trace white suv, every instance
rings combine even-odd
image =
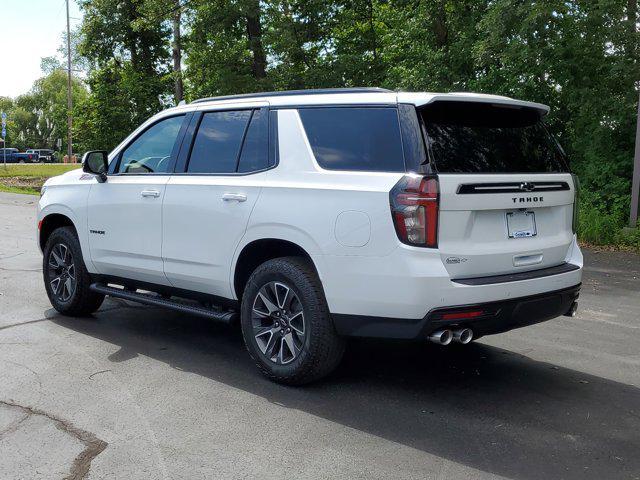
[[[562,150],[541,122],[549,107],[499,96],[461,93],[445,94],[392,92],[380,89],[339,89],[252,94],[204,99],[163,111],[144,123],[109,154],[99,151],[86,153],[83,168],[49,180],[43,188],[38,211],[39,243],[44,255],[44,283],[53,307],[65,315],[87,315],[98,309],[106,295],[197,314],[223,322],[239,321],[248,350],[266,376],[283,383],[300,384],[325,376],[340,362],[347,335],[466,343],[475,338],[574,313],[581,280],[583,258],[575,238],[576,180],[569,172]]]

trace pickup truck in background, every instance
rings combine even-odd
[[[0,148],[0,162],[4,163],[6,157],[6,163],[39,163],[39,157],[38,153],[29,153],[29,151],[22,153],[16,148]]]
[[[33,154],[38,156],[38,162],[56,162],[56,153],[54,150],[46,149],[29,149],[25,152],[28,154]]]

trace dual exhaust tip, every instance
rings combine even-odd
[[[456,343],[466,344],[470,343],[473,338],[473,331],[468,328],[461,328],[463,329],[453,330],[446,329],[437,331],[429,335],[429,340],[434,343],[442,345],[449,345],[453,341],[458,342]]]

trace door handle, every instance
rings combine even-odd
[[[245,194],[231,193],[225,193],[222,197],[223,201],[234,201],[243,202],[247,200],[247,196]]]
[[[156,190],[144,190],[141,192],[141,196],[144,197],[151,197],[156,198],[160,196],[160,192]]]

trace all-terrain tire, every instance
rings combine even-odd
[[[345,347],[345,339],[336,333],[320,281],[312,264],[306,259],[299,257],[282,257],[270,260],[257,267],[248,280],[243,294],[241,308],[241,326],[246,347],[259,368],[265,375],[276,382],[292,385],[300,385],[312,382],[326,376],[334,370],[341,361]],[[305,334],[297,337],[300,348],[297,355],[286,364],[279,364],[263,352],[256,337],[256,322],[271,321],[255,315],[254,308],[261,288],[276,284],[285,285],[293,291],[298,311],[303,313]]]
[[[75,231],[72,227],[62,227],[53,231],[45,244],[43,260],[43,274],[46,292],[53,307],[63,315],[72,316],[87,316],[99,309],[104,299],[104,295],[89,290],[91,279],[83,260],[80,244]],[[64,283],[69,279],[75,279],[73,288],[65,289],[61,295],[59,289],[64,289]],[[58,264],[60,259],[69,265],[65,267],[53,267]],[[55,279],[60,271],[62,280],[56,283]],[[54,248],[57,253],[52,255]],[[66,254],[70,257],[63,258]]]

